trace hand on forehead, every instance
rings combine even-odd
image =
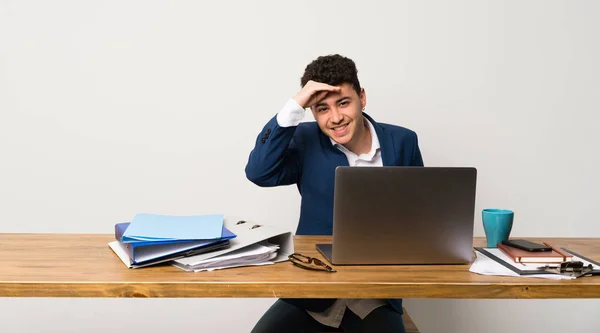
[[[323,92],[324,96],[318,100],[316,104],[320,104],[322,103],[329,104],[333,104],[337,101],[342,98],[348,97],[352,98],[352,92],[354,91],[352,87],[350,85],[344,84],[339,86],[342,90],[338,91]]]

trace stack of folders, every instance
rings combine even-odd
[[[115,224],[115,241],[110,242],[109,246],[128,268],[138,268],[168,262],[177,259],[202,253],[228,248],[230,240],[237,236],[225,227],[223,221],[223,215],[172,216],[152,214],[137,214],[131,222]]]
[[[183,270],[195,272],[246,266],[266,265],[287,260],[288,255],[293,252],[292,232],[274,226],[264,225],[236,219],[224,219],[222,215],[176,216],[168,216],[148,214],[139,214],[129,223],[119,223],[115,225],[115,240],[108,245],[128,268],[138,268],[163,263],[171,264]]]

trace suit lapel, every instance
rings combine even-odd
[[[363,115],[372,123],[377,135],[380,144],[381,154],[383,166],[394,166],[397,159],[396,154],[396,150],[391,135],[385,131],[382,127],[367,114],[363,112]]]
[[[348,160],[345,154],[333,145],[332,144],[329,137],[320,130],[319,129],[321,147],[323,150],[324,154],[330,162],[333,167],[340,166],[349,166]]]

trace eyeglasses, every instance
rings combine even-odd
[[[293,264],[301,268],[312,270],[331,272],[337,272],[332,267],[326,264],[320,260],[316,258],[310,257],[297,253],[292,254],[287,257]]]

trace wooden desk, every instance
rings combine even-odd
[[[106,244],[113,239],[113,235],[25,234],[0,234],[0,297],[225,297],[248,298],[253,297],[326,298],[566,298],[600,298],[600,276],[560,281],[530,278],[481,276],[468,272],[469,265],[444,266],[336,266],[338,273],[327,273],[304,270],[286,262],[273,265],[194,273],[186,272],[169,265],[131,270],[126,268]],[[600,239],[546,239],[559,246],[564,246],[594,260],[600,260]],[[315,243],[329,241],[329,237],[296,236],[295,241],[296,251],[309,255],[321,257],[314,247]],[[482,246],[484,239],[476,238],[475,246]]]

